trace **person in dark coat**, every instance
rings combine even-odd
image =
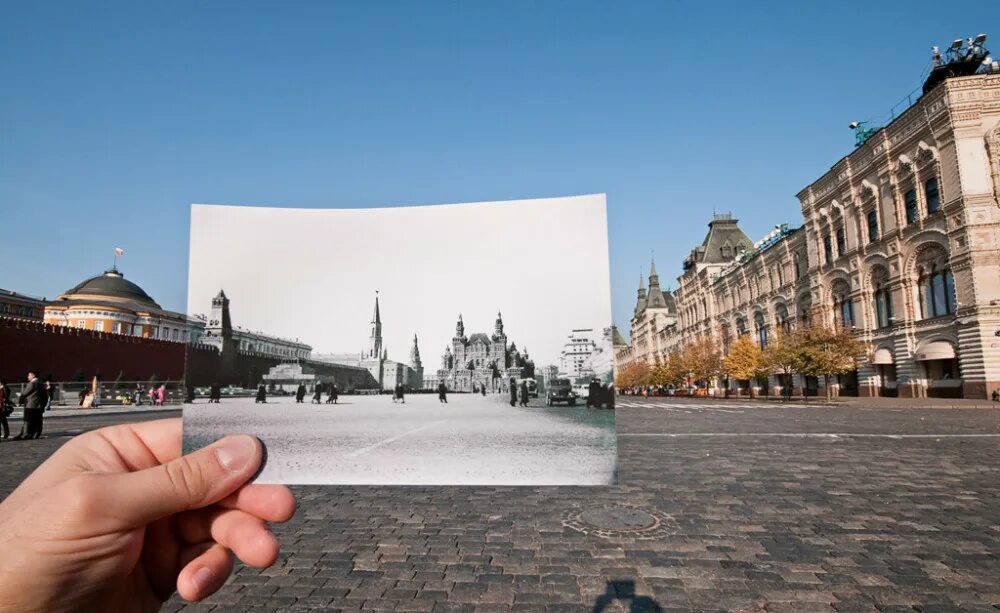
[[[480,387],[480,389],[481,395],[485,397],[486,395],[485,384]]]
[[[444,382],[440,382],[437,389],[439,399],[439,403],[447,403],[447,387]]]
[[[322,383],[316,383],[313,396],[311,403],[317,404],[321,404],[321,399],[323,386]]]
[[[266,396],[267,394],[265,384],[261,383],[258,388],[255,403],[266,403]]]
[[[511,378],[509,382],[510,404],[512,407],[516,406],[518,393],[517,384],[515,379]]]
[[[519,392],[520,406],[524,407],[528,406],[529,397],[529,393],[528,386],[526,381],[522,381],[519,388]]]
[[[300,384],[297,389],[295,399],[296,397],[296,403],[303,403],[306,392],[306,389],[304,385]]]
[[[12,411],[12,404],[10,398],[10,391],[5,380],[0,379],[0,430],[2,430],[2,438],[7,439],[10,435],[8,419],[8,410]]]
[[[396,384],[394,391],[394,401],[397,399],[404,403],[405,403],[404,389],[402,384]]]
[[[47,398],[43,384],[37,377],[35,372],[29,370],[28,377],[28,383],[21,395],[19,401],[24,407],[24,415],[21,433],[14,437],[15,440],[40,438],[42,431],[42,417]]]
[[[593,407],[599,408],[601,403],[600,394],[600,385],[596,378],[592,378],[588,386],[588,395],[586,404],[588,408]]]
[[[335,383],[336,382],[331,382],[329,390],[329,396],[327,400],[327,404],[336,404],[338,399],[339,391]]]
[[[221,387],[218,383],[214,383],[210,388],[209,397],[209,403],[220,403],[221,397]]]

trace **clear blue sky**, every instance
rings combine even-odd
[[[959,11],[939,2],[481,2],[16,2],[0,5],[0,135],[1,287],[51,297],[109,266],[115,245],[127,250],[119,267],[169,309],[184,310],[190,202],[327,207],[360,207],[506,199],[606,192],[608,199],[615,321],[627,332],[640,267],[647,271],[652,248],[663,282],[673,283],[684,255],[702,239],[712,210],[732,211],[755,240],[777,223],[801,220],[795,194],[853,148],[848,121],[881,116],[919,84],[930,58],[929,46],[984,31],[1000,39],[1000,14],[984,2]]]

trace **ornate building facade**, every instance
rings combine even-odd
[[[650,333],[636,309],[631,346],[617,349],[619,363],[663,357],[690,339],[708,335],[724,347],[741,334],[750,334],[764,346],[776,328],[792,328],[813,317],[854,329],[871,346],[871,353],[855,374],[839,378],[836,391],[843,394],[986,398],[1000,386],[1000,74],[981,74],[944,80],[798,194],[805,224],[799,229],[779,228],[765,240],[751,246],[734,219],[714,218],[705,241],[687,259],[675,293],[677,321]],[[774,391],[791,384],[798,393],[823,383],[796,378],[789,382],[770,377]]]
[[[466,336],[464,322],[460,314],[451,346],[447,347],[441,359],[441,367],[433,378],[425,378],[426,387],[435,387],[441,382],[445,383],[449,390],[470,392],[484,388],[490,391],[500,391],[510,379],[534,376],[534,366],[525,347],[524,352],[519,351],[514,343],[508,343],[501,314],[498,312],[493,334],[476,333]]]
[[[183,314],[163,309],[140,287],[126,278],[115,266],[102,274],[85,280],[65,292],[45,306],[44,321],[48,323],[97,331],[179,342],[189,342],[196,339],[200,326],[200,321]]]
[[[648,293],[642,276],[640,276],[637,299],[631,320],[630,332],[631,344],[627,344],[622,338],[616,327],[611,328],[615,366],[620,367],[634,360],[650,363],[654,363],[657,357],[666,353],[660,332],[676,324],[677,310],[673,292],[662,292],[654,261],[651,262]]]

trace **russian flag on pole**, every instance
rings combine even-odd
[[[120,248],[115,248],[115,255],[118,256],[123,256],[124,254],[124,250]]]

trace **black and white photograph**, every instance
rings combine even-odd
[[[192,207],[187,311],[203,323],[186,352],[187,401],[183,413],[185,450],[195,450],[229,433],[246,432],[258,436],[268,455],[257,482],[298,484],[503,485],[605,485],[617,483],[613,337],[609,274],[606,198],[603,194],[546,199],[367,209],[307,209],[196,204]]]

